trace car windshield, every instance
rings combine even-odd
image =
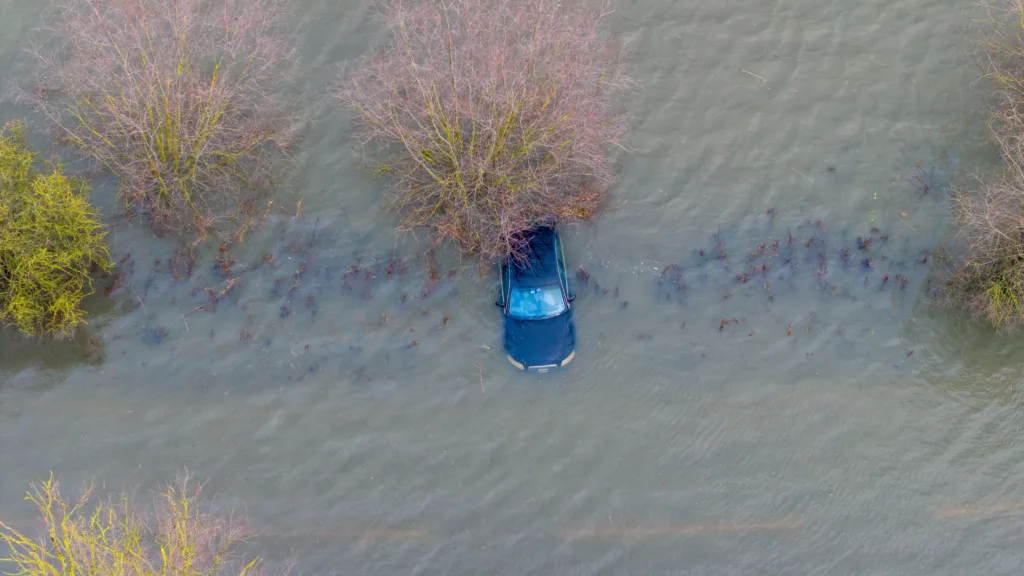
[[[509,316],[520,319],[534,320],[554,317],[564,312],[566,308],[562,293],[558,286],[546,286],[544,287],[521,287],[512,289],[509,304]]]

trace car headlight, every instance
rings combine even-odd
[[[572,353],[561,362],[561,366],[565,366],[574,358],[575,354],[575,349]]]
[[[507,355],[507,357],[510,363],[514,366],[520,370],[525,370],[525,368],[523,364],[519,362],[514,359],[509,355]]]

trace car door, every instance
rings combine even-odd
[[[503,303],[503,311],[507,314],[509,304],[511,285],[510,268],[507,262],[502,262],[500,265],[500,274],[501,290],[499,302]]]
[[[562,286],[563,296],[568,307],[572,299],[570,296],[569,285],[562,244],[560,236],[556,235],[555,238],[555,247],[559,279]]]

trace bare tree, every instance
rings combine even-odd
[[[41,68],[40,81],[33,91],[21,93],[22,98],[39,107],[53,122],[60,136],[119,176],[127,206],[151,216],[155,225],[202,240],[210,232],[241,237],[256,215],[259,196],[272,188],[282,151],[291,143],[294,124],[280,92],[287,82],[293,48],[281,29],[286,0],[63,0],[52,24],[53,41],[34,50]]]
[[[1002,331],[1014,331],[1024,324],[1024,187],[1010,175],[997,179],[977,182],[981,190],[955,189],[953,196],[953,224],[957,233],[956,240],[963,246],[964,252],[960,257],[944,259],[944,282],[939,289],[938,300],[939,305],[963,308],[976,318],[982,319]]]
[[[378,170],[390,176],[390,206],[399,216],[402,231],[427,226],[436,242],[454,241],[465,251],[487,261],[509,254],[522,255],[524,231],[542,221],[583,222],[593,217],[615,180],[609,152],[622,147],[629,128],[624,114],[617,110],[617,97],[634,85],[624,72],[622,52],[599,27],[609,12],[598,12],[578,1],[520,0],[390,0],[381,5],[380,16],[391,35],[390,43],[380,52],[364,60],[344,82],[336,95],[353,110],[361,141],[380,154]]]
[[[1024,326],[1024,40],[1020,34],[1024,13],[1024,0],[999,0],[997,5],[983,4],[990,17],[985,21],[989,26],[979,52],[981,67],[992,88],[993,101],[990,111],[989,127],[998,144],[1005,166],[997,178],[973,180],[971,190],[960,186],[954,188],[952,223],[964,252],[959,258],[947,258],[944,282],[938,293],[938,304],[960,307],[1001,330],[1012,331]]]

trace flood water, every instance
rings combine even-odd
[[[91,345],[82,333],[74,343],[37,345],[8,332],[0,335],[0,519],[30,527],[30,508],[19,500],[29,482],[52,471],[71,488],[93,479],[111,489],[153,490],[187,467],[223,503],[245,510],[264,535],[255,544],[271,559],[295,558],[299,574],[1020,574],[1024,567],[1024,419],[1021,415],[1024,345],[927,305],[932,250],[948,236],[946,198],[953,175],[991,169],[996,158],[986,139],[982,101],[970,55],[974,9],[970,0],[617,0],[611,26],[636,48],[634,72],[645,88],[632,101],[634,152],[624,159],[609,211],[594,226],[565,233],[567,258],[576,275],[579,351],[568,371],[536,377],[517,374],[501,354],[494,280],[443,251],[430,261],[416,239],[393,234],[394,219],[380,210],[378,184],[357,168],[347,116],[322,102],[307,109],[314,121],[302,145],[289,189],[276,196],[275,215],[233,255],[242,282],[213,304],[207,291],[226,288],[207,252],[189,279],[175,281],[167,265],[174,245],[138,224],[119,224],[110,234],[126,280],[121,289],[89,299]],[[365,8],[355,0],[297,0],[296,17],[305,90],[322,94],[340,69],[384,39]],[[24,71],[23,47],[41,21],[35,0],[1,0],[0,87],[5,94]],[[97,180],[94,196],[108,215],[117,212],[109,181]],[[0,109],[6,119],[26,112],[8,99]]]

